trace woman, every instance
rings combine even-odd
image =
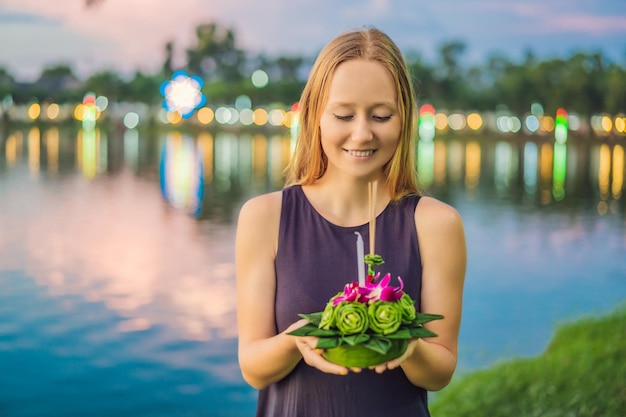
[[[419,195],[414,161],[415,103],[413,88],[401,52],[389,37],[376,29],[360,29],[341,34],[324,47],[314,65],[300,100],[301,127],[294,156],[288,168],[287,186],[282,190],[253,198],[242,207],[239,218],[236,248],[236,267],[238,295],[239,360],[244,380],[260,391],[257,416],[347,416],[428,416],[427,390],[439,390],[448,384],[456,367],[466,253],[462,220],[455,209],[433,198]],[[406,292],[415,300],[418,311],[444,315],[444,319],[426,324],[438,337],[412,340],[404,356],[370,369],[349,369],[326,361],[316,347],[317,338],[291,336],[287,333],[305,324],[297,314],[322,311],[328,299],[356,278],[355,232],[359,231],[367,243],[369,223],[368,184],[377,181],[375,208],[377,216],[376,251],[385,260],[384,271],[403,278]]]

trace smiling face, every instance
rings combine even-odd
[[[324,176],[341,173],[356,177],[375,178],[383,172],[383,168],[391,159],[399,143],[402,124],[401,116],[398,109],[395,84],[391,75],[381,63],[361,59],[353,59],[344,62],[337,67],[330,84],[325,106],[322,111],[320,122],[321,145],[328,161],[328,167]]]

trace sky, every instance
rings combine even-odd
[[[86,0],[0,0],[0,65],[20,81],[35,81],[44,67],[62,64],[71,65],[78,77],[86,77],[98,71],[111,70],[129,76],[138,70],[148,73],[158,71],[165,58],[165,43],[174,43],[175,65],[183,65],[185,49],[194,45],[196,27],[200,24],[214,22],[235,31],[238,46],[252,54],[314,56],[325,43],[343,31],[366,25],[377,27],[390,35],[404,52],[417,52],[430,62],[436,63],[437,52],[443,43],[457,40],[465,43],[466,49],[462,57],[464,64],[481,64],[491,54],[501,54],[513,60],[520,59],[528,49],[540,58],[567,57],[576,51],[591,52],[601,51],[612,60],[626,66],[626,0],[523,0],[519,1],[483,0],[238,0],[99,0],[91,7],[86,7]]]

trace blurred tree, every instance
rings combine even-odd
[[[270,102],[275,101],[285,103],[290,105],[298,101],[306,79],[308,66],[312,65],[312,61],[301,56],[284,56],[270,57],[262,53],[252,58],[248,59],[249,64],[246,69],[250,74],[259,68],[268,74],[270,82],[268,87],[259,89],[253,88],[251,92],[256,102]]]
[[[0,106],[1,122],[8,123],[9,119],[9,115],[5,106],[11,106],[14,100],[13,95],[15,88],[15,80],[11,74],[4,68],[0,66]],[[0,129],[4,128],[3,127],[2,123],[0,123]]]
[[[492,103],[495,105],[492,109],[500,104],[505,104],[508,110],[521,115],[529,111],[531,103],[540,99],[538,89],[542,86],[535,83],[530,76],[536,65],[535,59],[532,54],[527,54],[524,61],[520,64],[516,64],[509,61],[503,62],[499,62],[498,74],[494,81],[494,92],[493,97],[497,98],[498,103]]]
[[[0,67],[0,101],[7,95],[12,93],[15,86],[15,80],[13,76],[5,69],[7,68]]]
[[[612,63],[607,70],[605,88],[603,92],[604,98],[604,104],[601,110],[614,114],[626,114],[626,69]]]
[[[64,64],[60,64],[50,67],[44,68],[37,81],[31,86],[30,91],[31,95],[39,101],[50,100],[61,102],[75,100],[80,94],[81,83],[69,65]]]
[[[293,57],[295,56],[288,57],[282,56],[277,58],[276,64],[279,69],[280,73],[280,79],[284,81],[288,81],[290,82],[299,80],[299,71],[303,64],[304,60],[302,57]]]
[[[559,95],[562,101],[561,106],[582,114],[589,114],[602,112],[604,105],[604,96],[608,92],[606,88],[606,66],[602,56],[597,53],[592,54],[576,53],[567,62],[563,69],[563,73],[561,79],[561,83],[558,87],[562,94]]]
[[[226,82],[240,81],[243,77],[242,72],[245,61],[245,52],[236,47],[235,32],[230,28],[221,28],[215,23],[200,24],[196,29],[196,39],[197,43],[195,47],[187,49],[187,69],[192,73],[201,76],[209,81],[218,78]]]
[[[98,95],[106,96],[111,102],[121,101],[125,90],[125,84],[118,74],[109,70],[98,72],[89,77],[83,84],[85,91],[90,91]]]
[[[166,78],[170,78],[172,76],[173,72],[174,71],[172,66],[173,56],[173,41],[172,43],[171,41],[166,43],[165,48],[165,53],[166,57],[162,68],[163,74],[164,74]]]
[[[431,103],[438,109],[492,111],[502,106],[521,115],[527,112],[533,102],[542,103],[546,114],[554,114],[559,106],[583,115],[605,112],[616,114],[626,112],[626,69],[623,64],[611,63],[600,52],[590,53],[578,52],[567,58],[552,58],[540,60],[529,50],[518,64],[501,55],[491,55],[485,64],[468,67],[462,66],[462,56],[466,48],[463,42],[454,41],[441,44],[436,65],[430,64],[414,51],[406,54],[406,62],[414,79],[418,101]],[[186,50],[187,63],[183,66],[191,73],[205,78],[204,92],[212,105],[232,105],[237,96],[244,94],[250,97],[255,106],[281,103],[287,107],[298,100],[307,75],[306,70],[314,58],[298,56],[267,57],[264,53],[250,59],[245,51],[238,48],[234,30],[214,23],[206,23],[196,27],[196,45]],[[152,75],[138,72],[126,83],[112,70],[95,73],[83,82],[77,79],[69,65],[59,65],[46,68],[35,83],[17,82],[6,69],[0,67],[0,98],[10,93],[16,105],[33,101],[79,102],[87,90],[107,96],[111,101],[136,101],[154,104],[160,102],[159,86],[164,77],[170,77],[175,68],[173,64],[174,44],[169,42],[164,45],[165,56],[162,68]],[[254,88],[248,77],[256,69],[264,69],[270,77],[269,87]],[[95,6],[105,0],[85,0],[86,7]]]
[[[415,87],[415,92],[418,100],[421,101],[436,105],[441,103],[438,99],[435,86],[436,84],[434,71],[434,67],[426,62],[419,53],[415,51],[411,51],[406,54],[406,62]]]
[[[496,103],[491,94],[491,90],[492,84],[484,67],[478,66],[472,66],[467,71],[465,78],[465,82],[466,86],[465,91],[465,95],[463,98],[463,104],[461,107],[469,111],[473,111],[491,109],[495,108]]]
[[[440,55],[442,66],[444,73],[443,75],[448,78],[459,78],[462,74],[462,69],[459,63],[461,55],[465,52],[466,46],[462,41],[453,41],[452,42],[444,43],[440,48]]]
[[[438,98],[445,98],[446,105],[452,108],[458,108],[462,107],[463,99],[466,95],[466,84],[463,78],[463,69],[460,63],[460,58],[466,48],[465,43],[458,41],[445,43],[439,48],[440,62],[434,72],[435,90],[434,95]]]
[[[162,81],[162,77],[158,75],[147,75],[137,71],[134,76],[125,86],[123,90],[122,97],[124,101],[133,102],[139,102],[154,105],[158,104],[162,99],[160,92],[160,86]]]

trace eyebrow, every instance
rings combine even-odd
[[[389,107],[396,108],[397,106],[398,105],[394,102],[390,101],[385,101],[381,102],[377,102],[370,106],[368,107]],[[355,103],[339,101],[329,101],[329,105],[344,107],[348,107],[356,105],[355,104]]]

